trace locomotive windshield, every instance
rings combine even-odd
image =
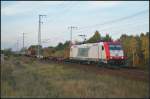
[[[122,49],[121,45],[109,45],[109,49],[112,50],[122,50]]]

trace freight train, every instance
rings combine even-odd
[[[113,65],[111,64],[126,66],[125,64],[126,64],[127,57],[125,57],[123,48],[122,47],[120,42],[99,42],[95,43],[90,43],[75,45],[77,44],[71,45],[71,46],[67,52],[68,53],[70,53],[66,56],[62,57],[55,57],[48,55],[50,57],[42,57],[45,59],[57,61],[61,61],[59,60],[66,62],[82,63],[91,64],[99,64],[97,65],[104,64],[109,64]],[[28,56],[37,56],[32,54],[36,54],[34,53],[30,50],[28,54]],[[29,55],[30,54],[32,55]]]
[[[99,42],[97,43],[90,43],[78,45],[72,45],[70,49],[70,53],[69,60],[75,62],[85,62],[89,64],[95,63],[102,64],[112,64],[125,65],[126,63],[126,61],[127,57],[125,57],[124,52],[120,43],[118,42]]]

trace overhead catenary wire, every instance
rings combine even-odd
[[[90,28],[103,25],[117,23],[115,22],[120,22],[124,20],[132,18],[140,15],[148,12],[148,9],[144,10],[143,10],[134,14],[127,16],[123,17],[113,20],[102,23],[98,24],[90,25],[91,26],[86,26],[79,28],[80,30],[88,28]],[[82,30],[81,32],[83,32]]]
[[[71,6],[74,5],[78,2],[74,2],[73,1],[72,5],[67,5],[69,7],[64,11],[60,13],[63,13],[63,16],[64,16],[68,14],[74,12],[70,10],[72,10],[74,6]],[[58,18],[60,19],[64,17],[62,17]],[[64,12],[65,12],[65,13],[64,14]]]
[[[58,9],[59,8],[63,7],[66,8],[66,4],[69,4],[71,2],[63,2],[57,5]],[[71,6],[70,5],[70,7],[71,7]],[[59,12],[58,11],[58,13],[59,13]],[[53,16],[53,15],[52,14],[52,16]],[[57,18],[58,18],[58,17],[57,16]],[[101,25],[100,24],[100,26],[101,26]],[[84,30],[84,27],[83,28]],[[82,28],[81,29],[82,31]]]
[[[88,28],[92,27],[90,28],[95,27],[107,24],[112,24],[118,22],[122,21],[123,20],[124,20],[137,16],[137,15],[134,14],[134,15],[131,16],[131,15],[127,17],[123,17],[118,19],[117,21],[117,19],[109,21],[104,23],[92,25],[87,27],[87,26],[80,28],[80,30],[87,28],[90,29]],[[142,13],[139,12],[138,15],[139,15],[139,13],[141,14],[146,13],[141,11]],[[77,32],[75,33],[80,33],[78,32]],[[111,23],[109,23],[109,22],[110,22]],[[82,32],[83,32],[83,31],[82,30]]]
[[[122,30],[127,29],[128,29],[128,32],[130,29],[132,33],[134,29],[135,31],[135,29],[138,30],[136,29],[140,30],[141,28],[141,27],[149,25],[147,24],[149,23],[145,23],[143,24],[139,24],[132,26],[130,27],[132,28],[128,28],[126,27],[118,29],[116,32],[118,31],[118,33],[121,33],[120,30],[124,31]]]
[[[81,30],[87,28],[89,29],[90,28],[103,25],[110,24],[118,22],[131,18],[139,15],[148,11],[146,10],[139,12],[132,15],[131,15],[117,19],[109,21],[104,23],[92,25],[93,26],[87,26],[79,28],[79,30]],[[80,32],[76,32],[76,33],[85,32],[83,31],[78,31]]]
[[[122,23],[121,26],[120,24],[118,28],[116,25],[114,25],[104,28],[98,29],[96,30],[102,31],[106,30],[107,31],[113,28],[114,29],[120,30],[118,29],[123,28],[127,27],[126,26],[130,27],[129,26],[131,27],[137,24],[141,24],[141,21],[144,21],[140,19],[141,20],[137,19],[135,19],[139,21],[136,22],[136,24],[130,21],[125,23]],[[147,22],[149,21],[145,22],[143,23],[149,23]],[[144,18],[143,16],[142,18]],[[147,16],[146,15],[146,17],[147,17]]]
[[[134,32],[135,28],[136,30],[139,29],[139,30],[141,29],[140,27],[146,26],[148,23],[145,24],[138,24],[133,26],[133,25],[130,28],[124,27],[123,28],[120,28],[119,29],[117,28],[114,30],[107,29],[107,32],[109,33],[109,35],[115,35],[115,36],[118,36],[124,32],[124,33],[127,33],[127,32]],[[125,29],[128,29],[128,31],[125,31]],[[101,31],[101,34],[105,32]],[[114,36],[111,36],[114,37]],[[106,32],[106,31],[105,31]],[[110,32],[111,31],[111,32]],[[141,31],[142,32],[142,31]],[[140,33],[140,32],[139,33]],[[137,33],[136,33],[137,34]]]
[[[62,14],[64,15],[69,12],[69,10],[71,10],[72,6],[69,6],[70,5],[70,2],[68,2],[67,4],[61,6],[58,6],[58,7],[61,7],[61,10],[63,9],[63,11],[54,12],[57,14],[58,13],[59,15],[55,15],[53,14],[53,17],[51,17],[48,21],[48,22],[52,22],[53,21],[54,22],[54,18],[56,18],[57,17],[57,21],[58,21],[58,19],[62,18],[62,15],[61,15],[61,17],[59,15]],[[71,2],[72,4],[75,4],[75,2],[73,2],[73,3]],[[64,12],[66,12],[64,13]],[[59,17],[58,17],[59,16]]]
[[[146,10],[139,12],[132,15],[131,15],[117,19],[106,22],[105,23],[92,25],[93,26],[92,27],[91,26],[90,26],[81,27],[80,30],[87,28],[89,29],[89,27],[91,27],[92,28],[93,27],[100,26],[102,25],[115,23],[121,21],[131,18],[137,16],[146,12],[148,10],[144,11]],[[84,31],[78,31],[80,32],[75,32],[77,33],[82,32]]]

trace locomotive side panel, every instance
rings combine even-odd
[[[91,44],[76,45],[72,46],[70,52],[70,59],[82,60],[95,61],[99,61],[101,59],[106,59],[106,55],[104,47],[102,49],[103,43],[91,43],[93,44],[89,43]]]
[[[99,50],[98,46],[99,48],[98,44],[94,44],[90,46],[89,55],[89,57],[88,57],[90,61],[98,61],[99,59]]]
[[[81,45],[74,45],[71,47],[70,54],[70,59],[81,60],[87,60],[88,58],[88,54],[89,48]]]

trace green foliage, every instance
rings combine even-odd
[[[90,38],[88,38],[90,39],[85,42],[87,43],[93,43],[97,42],[101,40],[101,36],[99,32],[97,30],[94,35]]]
[[[66,41],[63,45],[63,43],[59,43],[55,48],[55,50],[63,50],[65,48],[69,47],[70,41]]]
[[[60,50],[63,49],[64,45],[63,47],[63,43],[59,43],[55,48],[56,50]]]
[[[102,40],[107,42],[108,41],[112,41],[112,38],[108,35],[110,34],[106,34],[105,38],[104,36]]]
[[[11,48],[6,49],[2,50],[1,49],[1,53],[5,55],[6,56],[14,55],[14,53]]]
[[[27,50],[27,48],[25,47],[21,49],[20,52],[28,51]]]
[[[33,48],[37,49],[38,47],[39,46],[41,48],[43,47],[40,45],[41,46],[37,45],[32,45],[28,48],[31,49],[29,48]]]
[[[95,43],[99,41],[107,41],[105,42],[110,41],[112,41],[111,35],[110,37],[109,34],[105,34],[107,35],[103,37],[102,38],[99,32],[97,30],[94,35],[85,42],[86,43]]]
[[[65,43],[60,43],[55,47],[51,47],[51,46],[47,48],[44,48],[43,51],[43,55],[46,56],[64,56],[64,50],[69,47],[70,41],[66,41]]]

